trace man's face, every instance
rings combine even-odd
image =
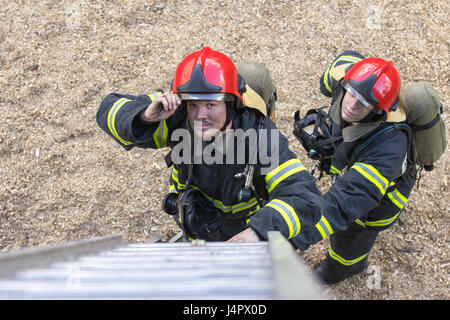
[[[370,113],[370,109],[363,105],[360,101],[347,91],[344,96],[342,102],[341,115],[344,121],[351,123],[358,122],[366,117]]]
[[[210,140],[224,126],[226,119],[226,105],[224,101],[202,100],[189,100],[187,103],[187,112],[189,123],[195,134],[198,138],[202,138],[204,140]]]

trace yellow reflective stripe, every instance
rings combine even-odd
[[[335,62],[333,66],[334,68],[334,65],[338,62],[342,61],[351,62],[355,63],[361,60],[361,58],[352,56],[342,56],[338,58]]]
[[[164,126],[163,130],[162,141],[164,146],[167,146],[168,128],[168,127],[166,123],[166,121],[164,121]]]
[[[255,210],[249,212],[247,215],[249,217],[245,222],[247,225],[250,222],[251,218],[251,216],[257,212],[258,212],[259,208],[260,209],[259,205],[258,205]]]
[[[188,187],[198,190],[201,192],[203,196],[207,198],[208,200],[212,202],[215,207],[225,213],[230,213],[228,212],[232,211],[232,206],[227,206],[223,204],[220,200],[214,199],[213,198],[209,196],[197,187],[192,185]],[[250,201],[252,201],[251,199]]]
[[[330,68],[330,70],[333,70],[338,62],[347,62],[356,63],[362,59],[350,56],[341,56],[334,62]]]
[[[316,227],[321,235],[323,239],[327,237],[327,236],[323,229],[320,225],[316,224]]]
[[[330,67],[326,69],[323,79],[324,80],[324,84],[327,90],[331,93],[332,91],[329,85],[328,80],[329,75]]]
[[[178,170],[174,167],[172,167],[172,179],[177,182],[177,184],[179,183],[178,178]]]
[[[301,162],[297,159],[292,159],[285,162],[273,170],[267,175],[265,177],[266,184],[266,188],[269,193],[282,181],[293,174],[302,171],[306,169]]]
[[[389,183],[389,181],[379,173],[377,169],[370,165],[365,164],[358,162],[351,167],[351,169],[354,169],[375,185],[380,191],[382,195],[384,195],[388,187]]]
[[[403,209],[406,204],[408,200],[408,199],[401,194],[396,188],[393,192],[391,192],[387,193],[387,194],[389,198],[398,208]]]
[[[330,66],[329,66],[325,72],[324,77],[324,84],[327,90],[331,93],[332,91],[330,87],[329,80],[331,80],[330,76],[329,75],[331,70],[333,70],[338,62],[347,62],[356,63],[361,60],[361,58],[350,56],[341,56]]]
[[[189,187],[197,190],[201,192],[203,196],[207,198],[208,200],[212,202],[215,207],[225,213],[229,213],[230,212],[235,213],[240,212],[253,207],[256,206],[255,211],[260,209],[256,199],[254,197],[247,202],[242,202],[234,205],[228,206],[223,204],[220,200],[214,199],[195,186],[191,185]],[[173,166],[172,171],[172,178],[176,183],[179,189],[186,189],[187,187],[186,185],[179,182],[178,173],[178,169],[177,171]]]
[[[365,221],[365,225],[375,227],[379,227],[388,225],[394,222],[401,212],[400,210],[397,214],[390,218],[382,220],[374,221]]]
[[[225,213],[233,212],[232,211],[232,206],[228,206],[224,205],[221,201],[217,199],[213,199],[213,198],[208,196],[204,193],[202,191],[202,194],[206,197],[211,201],[212,201],[214,206],[218,209]],[[196,189],[198,189],[197,187]]]
[[[397,214],[392,217],[386,219],[374,221],[367,221],[363,222],[359,219],[355,220],[355,222],[363,227],[368,227],[366,226],[375,227],[381,227],[386,226],[394,222],[397,218],[401,212],[401,209]]]
[[[271,115],[270,114],[270,119],[275,123],[276,122],[275,111],[274,109]]]
[[[175,167],[172,167],[172,176],[171,176],[174,181],[175,181],[178,186],[179,189],[186,189],[186,185],[180,183],[178,177],[178,170],[175,169]]]
[[[158,149],[162,147],[166,147],[167,146],[167,142],[168,128],[166,124],[165,120],[161,120],[159,125],[157,129],[153,135],[153,137],[155,144]],[[162,95],[162,92],[158,91],[147,95],[150,99],[152,103],[157,97]]]
[[[329,245],[328,252],[331,258],[332,258],[337,261],[343,265],[348,266],[355,264],[362,260],[369,255],[367,253],[355,259],[351,260],[349,260],[345,259],[337,254],[332,250],[331,245]]]
[[[332,165],[331,164],[330,172],[333,173],[340,175],[341,173],[341,171]]]
[[[329,236],[333,233],[333,231],[329,223],[326,218],[322,215],[321,219],[320,220],[316,225],[315,227],[317,228],[323,239]]]
[[[296,236],[300,232],[301,226],[300,222],[297,215],[294,210],[290,205],[285,202],[278,199],[274,199],[265,205],[274,209],[281,214],[285,221],[287,225],[289,230],[289,234],[288,239]]]
[[[175,186],[176,185],[170,185],[169,188],[169,193],[177,193]]]
[[[332,92],[328,82],[332,78],[329,79],[329,74],[331,70],[333,70],[338,62],[348,62],[355,63],[361,60],[361,59],[356,57],[350,56],[340,56],[326,71],[326,77],[324,76],[325,85],[328,91],[331,92]]]
[[[153,137],[155,144],[158,149],[162,147],[167,147],[167,144],[168,128],[165,120],[161,120],[156,131],[154,132]]]
[[[356,223],[363,227],[367,227],[366,226],[360,219],[358,219],[354,221],[356,222]]]
[[[250,216],[257,212],[258,212],[259,208],[260,210],[259,204],[255,209],[255,210],[248,211],[250,212],[246,215],[249,216]]]
[[[254,197],[247,202],[243,202],[229,206],[226,205],[218,199],[214,199],[206,194],[196,187],[194,187],[194,188],[199,190],[203,195],[211,201],[212,201],[215,207],[226,213],[232,212],[234,214],[251,208],[255,206],[257,211],[259,208],[257,201]]]
[[[157,92],[150,94],[147,95],[150,99],[152,103],[158,96],[162,95],[162,92],[158,91]]]
[[[132,144],[132,143],[125,140],[120,137],[117,132],[115,126],[115,118],[118,111],[126,102],[131,101],[130,99],[122,98],[121,98],[114,103],[110,110],[108,114],[108,118],[107,123],[108,121],[108,127],[113,136],[123,144],[128,145]]]
[[[232,209],[233,213],[236,213],[253,207],[258,204],[256,198],[252,198],[249,202],[238,203],[238,204],[232,206]],[[258,206],[257,206],[258,208],[260,207]]]

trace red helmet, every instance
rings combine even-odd
[[[374,106],[383,110],[388,114],[390,110],[395,110],[398,104],[401,85],[401,81],[398,73],[393,65],[392,61],[387,61],[380,58],[366,58],[356,63],[344,76],[344,87],[353,95],[365,105],[370,108]],[[382,113],[381,110],[375,108],[373,111],[377,113]]]
[[[231,59],[223,53],[213,50],[208,47],[204,48],[187,56],[177,67],[172,87],[174,93],[178,94],[182,100],[202,100],[237,101],[237,106],[244,106],[244,101],[240,91],[245,85],[245,83],[238,73],[237,69]]]

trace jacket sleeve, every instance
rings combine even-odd
[[[345,51],[338,55],[334,60],[323,73],[320,79],[320,90],[325,96],[332,97],[333,92],[338,85],[339,81],[342,79],[349,68],[359,61],[366,58],[357,52],[348,50],[350,51]]]
[[[362,151],[357,160],[346,173],[339,177],[330,189],[324,196],[323,210],[319,222],[309,231],[290,240],[296,247],[303,250],[337,231],[345,231],[349,224],[365,216],[373,209],[379,206],[382,199],[386,194],[387,190],[395,184],[394,180],[402,175],[406,163],[407,149],[407,134],[400,129],[392,133],[381,142]]]
[[[147,108],[150,103],[156,99],[156,97],[162,93],[162,91],[158,91],[152,94],[136,96],[113,93],[104,98],[97,112],[96,119],[98,125],[111,137],[128,151],[134,147],[149,148],[153,148],[157,149],[167,147],[171,134],[178,124],[183,116],[184,108],[179,108],[172,116],[165,120],[158,122],[145,122],[139,117],[140,112]]]
[[[301,232],[313,227],[320,218],[321,206],[321,196],[316,184],[316,180],[296,157],[294,153],[288,148],[288,141],[278,130],[271,121],[270,129],[278,131],[278,163],[269,168],[265,168],[267,172],[260,171],[264,177],[268,196],[268,202],[256,213],[250,219],[249,226],[255,230],[262,238],[268,239],[268,231],[279,231],[282,235],[288,239],[295,237]]]

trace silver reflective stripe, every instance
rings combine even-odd
[[[217,209],[219,209],[225,213],[230,213],[228,212],[232,211],[232,207],[231,206],[227,206],[224,204],[219,200],[214,200],[210,197],[208,197],[210,201],[211,200],[212,200],[214,205]],[[206,195],[206,194],[201,191],[203,195],[207,196]],[[195,188],[199,190],[201,189]]]
[[[404,206],[406,206],[406,202],[401,198],[399,196],[397,193],[399,191],[396,189],[392,192],[391,192],[388,194],[389,198],[391,197],[395,199],[395,201],[391,201],[395,204],[401,209],[403,209]]]
[[[345,266],[350,266],[355,264],[359,262],[368,256],[369,253],[367,253],[355,259],[349,260],[342,257],[332,250],[331,245],[330,243],[328,249],[328,252],[329,256],[340,263]]]
[[[368,168],[365,166],[359,163],[356,163],[353,165],[361,169],[369,175],[379,183],[383,188],[384,192],[386,192],[388,186],[385,181],[384,181],[377,175]]]
[[[300,224],[299,226],[299,221],[296,221],[295,217],[292,215],[296,213],[291,211],[289,208],[285,206],[281,200],[280,200],[275,199],[270,202],[269,202],[268,206],[270,206],[274,207],[275,206],[282,210],[282,211],[286,214],[282,216],[286,219],[286,215],[290,221],[286,221],[290,226],[292,229],[292,234],[290,234],[289,238],[296,236],[299,232]]]
[[[121,107],[126,103],[132,100],[124,98],[123,98],[122,98],[118,100],[114,103],[108,114],[108,127],[113,136],[123,144],[128,145],[133,144],[123,139],[119,136],[115,127],[115,119],[116,115]]]
[[[397,218],[401,212],[401,209],[397,214],[390,218],[382,220],[374,221],[365,221],[365,225],[367,226],[376,227],[383,227],[392,224]]]
[[[178,172],[174,167],[172,170],[172,176],[175,181],[178,182]]]
[[[245,209],[249,209],[253,207],[257,204],[257,202],[256,198],[252,198],[249,202],[233,206],[232,207],[232,211],[235,212],[241,211]]]
[[[162,95],[158,93],[153,93],[149,95],[150,98],[152,102],[157,98],[158,98],[159,95]]]
[[[165,144],[164,139],[164,134],[165,120],[161,120],[158,127],[158,135],[157,137],[160,144],[160,146],[166,145]]]
[[[323,231],[326,235],[326,237],[330,236],[331,234],[324,222],[322,218],[318,223],[322,229]]]
[[[302,163],[298,162],[296,162],[292,164],[283,169],[270,178],[267,184],[269,186],[271,186],[273,182],[280,178],[283,175],[293,169],[303,167]]]

